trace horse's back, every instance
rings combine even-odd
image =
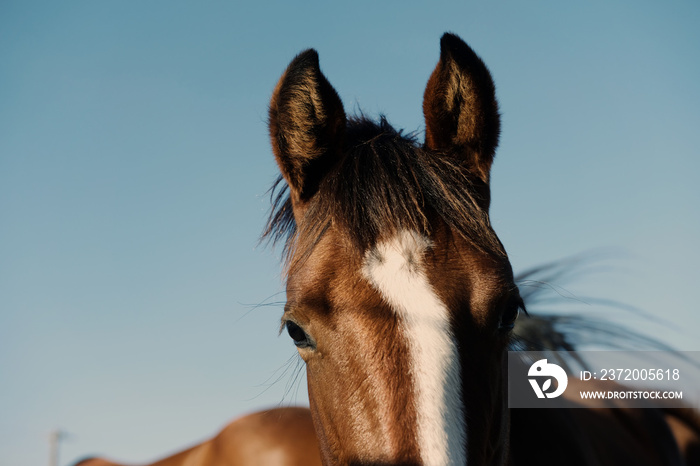
[[[575,466],[632,464],[642,466],[700,465],[700,427],[686,418],[671,414],[663,408],[645,409],[617,407],[612,408],[530,409],[511,409],[511,451],[514,466],[536,464],[543,466],[564,464]]]
[[[673,434],[679,449],[687,465],[700,466],[700,415],[697,410],[686,408],[681,409],[677,408],[663,410],[665,413],[666,420]]]
[[[309,409],[295,407],[293,408],[281,408],[257,412],[241,418],[227,426],[212,441],[212,453],[219,461],[202,462],[201,465],[218,464],[229,466],[265,466],[269,465],[290,466],[321,466],[320,452]]]
[[[321,466],[320,452],[313,426],[310,412],[307,408],[289,407],[256,412],[233,421],[213,438],[195,446],[150,464],[149,466]],[[123,466],[102,458],[91,458],[79,462],[74,466]]]
[[[91,457],[78,461],[77,463],[73,463],[73,466],[122,466],[124,465],[107,460],[103,458],[95,457]]]

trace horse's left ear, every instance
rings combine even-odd
[[[269,113],[269,128],[272,146],[279,167],[290,188],[291,197],[295,210],[299,210],[316,191],[321,180],[338,156],[343,144],[346,122],[346,118],[341,99],[320,70],[318,55],[315,50],[309,49],[296,57],[290,64],[276,86],[271,99]]]
[[[426,123],[426,146],[431,149],[456,155],[463,158],[467,166],[488,185],[490,169],[498,142],[500,127],[500,120],[493,81],[487,68],[473,50],[456,35],[447,33],[442,36],[440,60],[429,80],[424,95],[423,109]]]

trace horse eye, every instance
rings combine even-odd
[[[499,323],[499,330],[506,332],[512,330],[519,315],[521,309],[525,310],[524,306],[522,302],[518,302],[510,305],[506,308],[501,316],[501,319]]]
[[[295,323],[291,321],[287,321],[285,324],[288,333],[294,342],[295,345],[300,348],[304,348],[312,346],[311,342],[308,336],[300,326]]]

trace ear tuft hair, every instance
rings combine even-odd
[[[426,124],[426,146],[437,151],[459,155],[465,162],[484,182],[488,184],[490,168],[498,142],[500,127],[500,119],[493,81],[487,67],[472,49],[456,35],[447,33],[441,37],[441,49],[439,62],[432,74],[425,90],[423,107]]]
[[[272,147],[282,174],[289,185],[294,201],[299,203],[311,197],[316,190],[321,179],[332,164],[342,146],[346,122],[346,118],[342,103],[338,95],[320,70],[318,53],[310,48],[294,58],[278,82],[271,99],[269,113],[269,128]]]

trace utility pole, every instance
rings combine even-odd
[[[61,440],[66,439],[67,433],[60,430],[61,429],[56,429],[49,434],[49,466],[59,466],[59,449]]]

